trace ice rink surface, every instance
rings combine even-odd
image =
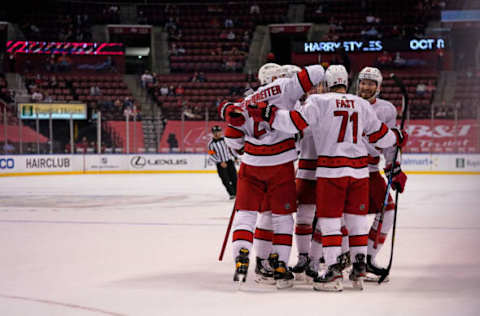
[[[478,315],[480,308],[480,255],[478,250],[480,237],[480,175],[409,175],[406,192],[400,196],[395,253],[390,283],[368,285],[363,292],[350,291],[348,281],[342,293],[314,292],[310,286],[299,285],[285,291],[253,283],[254,268],[250,266],[249,279],[241,292],[232,288],[233,261],[229,243],[223,263],[217,259],[233,203],[229,201],[217,174],[140,174],[136,175],[89,175],[0,178],[0,316],[105,315],[286,315],[290,316],[313,315]],[[387,264],[390,246],[385,246],[378,261]],[[296,261],[295,248],[290,259],[291,264]]]

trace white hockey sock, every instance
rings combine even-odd
[[[351,261],[355,263],[355,258],[357,254],[362,254],[366,256],[367,252],[368,230],[368,222],[367,215],[362,215],[348,214],[344,214],[345,223],[349,233],[349,239],[350,253]]]
[[[313,230],[312,225],[315,209],[315,204],[300,204],[297,211],[295,229],[295,236],[298,253],[308,253],[310,249],[310,245],[312,237],[312,232]]]
[[[316,229],[313,234],[309,256],[312,262],[318,263],[323,255],[322,235],[321,231],[320,231]],[[319,227],[319,223],[317,221],[317,227]]]
[[[337,259],[341,252],[342,237],[341,230],[341,218],[330,218],[320,217],[318,221],[320,225],[322,236],[323,252],[326,265],[330,266],[337,263]]]
[[[375,239],[377,234],[378,222],[381,214],[379,213],[376,214],[375,219],[369,232],[368,247],[367,253],[373,257],[374,259],[383,246],[387,236],[389,232],[393,225],[394,210],[385,210],[384,217],[380,234],[378,238],[378,243],[376,248],[374,247]]]
[[[289,260],[292,244],[292,238],[294,222],[292,214],[283,215],[279,214],[272,214],[273,233],[273,252],[278,254],[279,258],[279,261],[284,261],[287,265]]]
[[[245,248],[250,251],[252,247],[253,241],[253,233],[257,216],[257,212],[255,211],[238,210],[235,215],[235,217],[232,226],[232,248],[234,261],[238,255],[241,248]]]
[[[272,223],[272,215],[271,211],[267,211],[269,212],[264,212],[259,214],[258,218],[255,232],[254,237],[253,246],[255,250],[256,256],[262,259],[267,259],[269,255],[272,251],[272,240],[273,236]]]

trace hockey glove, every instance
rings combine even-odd
[[[397,161],[392,168],[392,164],[388,164],[386,168],[384,169],[386,177],[388,178],[391,174],[392,178],[392,189],[396,190],[400,193],[403,193],[407,179],[407,177],[405,173],[401,170],[400,165]]]
[[[226,121],[230,124],[234,126],[240,126],[244,124],[245,122],[245,118],[242,113],[242,108],[233,104],[233,103],[225,101],[220,104],[218,108],[219,113],[220,117]]]
[[[266,102],[260,102],[253,105],[249,105],[247,109],[248,113],[253,119],[255,122],[259,122],[263,121],[268,122],[271,126],[275,118],[275,114],[278,109],[275,105],[271,104],[269,104]]]
[[[406,145],[408,140],[408,136],[407,132],[396,127],[391,128],[391,129],[394,133],[397,139],[396,145],[401,148],[402,148]]]

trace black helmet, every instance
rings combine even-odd
[[[214,125],[216,126],[213,126],[211,130],[213,132],[211,133],[220,132],[222,131],[222,128],[218,125]]]

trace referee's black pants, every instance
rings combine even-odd
[[[233,160],[229,160],[225,163],[227,163],[227,167],[226,168],[222,168],[220,163],[216,163],[218,174],[222,181],[222,182],[230,196],[234,196],[236,195],[237,187],[237,173],[234,162]]]

